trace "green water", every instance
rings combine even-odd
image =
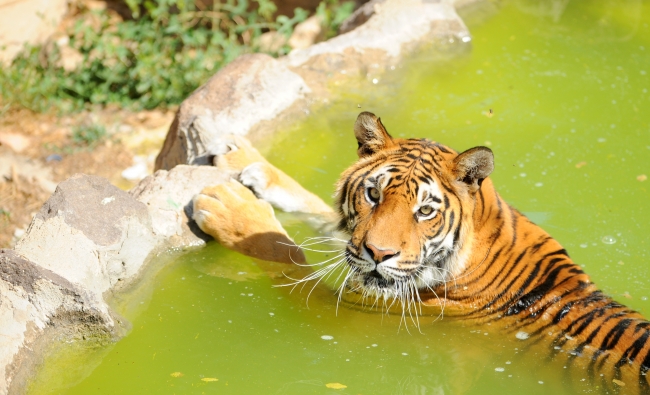
[[[637,176],[650,174],[650,2],[635,1],[580,1],[507,1],[483,7],[491,16],[484,20],[469,12],[465,15],[473,36],[472,49],[452,59],[437,60],[437,54],[425,53],[378,78],[349,83],[328,107],[318,109],[303,123],[276,137],[265,151],[271,161],[329,202],[338,173],[354,161],[356,145],[351,128],[359,110],[378,113],[391,134],[402,137],[427,137],[462,150],[478,145],[490,145],[496,156],[496,168],[492,178],[502,196],[555,236],[606,292],[650,317],[650,181],[638,181]],[[256,262],[214,244],[172,260],[147,285],[116,303],[133,328],[125,338],[105,348],[78,343],[64,344],[47,359],[28,393],[103,394],[320,394],[335,393],[374,394],[539,394],[599,393],[593,384],[579,381],[581,374],[565,375],[560,367],[540,361],[545,350],[521,352],[523,343],[487,326],[478,328],[445,319],[421,318],[421,334],[409,320],[406,327],[398,315],[383,316],[343,305],[337,309],[335,296],[326,286],[317,286],[306,303],[310,289],[273,287],[288,281],[277,274],[287,267]],[[282,215],[281,219],[298,242],[313,234],[297,217]],[[327,383],[343,383],[346,390],[328,389]],[[309,254],[310,262],[324,260],[323,254]]]

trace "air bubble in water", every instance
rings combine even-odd
[[[502,367],[496,367],[495,370],[497,372],[504,372],[505,369]]]
[[[608,244],[609,245],[614,244],[616,243],[616,239],[612,236],[606,235],[607,236],[603,236],[601,240],[604,244]]]
[[[328,341],[333,339],[333,336],[329,335],[323,335],[322,334],[321,339],[326,340]]]

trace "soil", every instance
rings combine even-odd
[[[161,111],[131,112],[125,110],[105,108],[66,116],[36,113],[23,109],[10,109],[0,116],[0,248],[13,247],[23,234],[33,217],[55,189],[55,185],[76,173],[92,174],[107,178],[115,185],[126,190],[135,186],[140,179],[152,172],[154,159],[161,147],[166,133],[174,115],[174,110]],[[91,127],[103,128],[105,135],[79,142],[78,133]],[[132,170],[128,180],[122,175],[123,171],[136,165]]]

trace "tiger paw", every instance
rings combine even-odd
[[[241,173],[244,168],[254,163],[264,163],[270,165],[262,155],[251,144],[245,137],[231,135],[223,138],[213,150],[215,155],[214,165],[222,170],[232,172],[237,174]]]
[[[237,181],[232,180],[229,182],[205,188],[193,200],[193,218],[201,229],[206,233],[212,236],[224,246],[249,256],[260,259],[286,263],[305,263],[305,257],[301,249],[295,245],[275,216],[271,205],[267,202],[256,198],[251,191]]]

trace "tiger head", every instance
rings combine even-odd
[[[358,142],[358,161],[343,173],[337,185],[336,203],[340,216],[339,228],[351,236],[345,252],[350,271],[346,281],[348,287],[359,290],[368,295],[387,298],[403,298],[405,293],[416,294],[423,290],[431,290],[462,272],[471,249],[475,200],[480,189],[491,183],[486,178],[494,169],[493,152],[487,147],[476,147],[460,154],[446,146],[424,139],[400,139],[391,137],[377,116],[367,111],[359,115],[354,127],[355,136]]]

